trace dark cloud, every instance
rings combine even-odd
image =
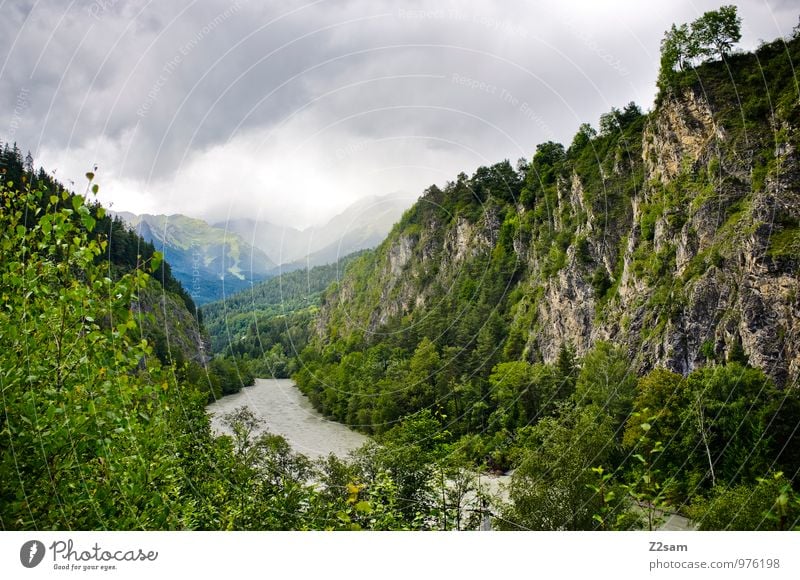
[[[81,0],[68,4],[49,0],[6,5],[0,27],[0,46],[8,57],[0,76],[0,96],[7,122],[0,121],[0,139],[13,138],[65,178],[78,180],[88,166],[99,163],[104,198],[120,209],[178,212],[214,217],[262,213],[262,217],[301,225],[321,218],[359,197],[401,189],[418,192],[430,182],[440,182],[485,163],[531,155],[537,143],[550,139],[568,142],[580,122],[595,122],[601,113],[634,99],[646,108],[652,103],[661,34],[671,23],[689,21],[718,4],[710,1],[657,4],[630,1],[547,3],[424,2],[352,1],[301,2],[237,0],[167,2],[106,0]],[[752,0],[738,3],[745,23],[743,47],[790,32],[798,17],[791,2]]]

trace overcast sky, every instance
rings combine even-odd
[[[185,214],[214,220],[248,216],[300,227],[321,221],[363,196],[403,191],[418,195],[426,186],[507,158],[531,157],[536,144],[550,139],[568,143],[581,122],[596,123],[601,113],[634,100],[647,110],[652,105],[660,39],[671,23],[689,22],[721,1],[682,1],[450,2],[203,0],[194,1],[118,0],[9,0],[0,2],[0,56],[1,139],[31,150],[37,162],[82,192],[85,172],[96,164],[102,201],[120,211]],[[800,11],[792,0],[744,0],[737,2],[743,21],[742,48],[790,34]]]

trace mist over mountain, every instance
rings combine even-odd
[[[706,1],[679,3],[487,3],[419,1],[398,9],[380,1],[289,5],[284,2],[72,3],[16,2],[0,21],[0,40],[11,44],[0,78],[9,121],[0,137],[0,440],[0,529],[5,530],[511,530],[535,531],[800,530],[800,24],[784,0],[746,0],[701,12]],[[386,560],[365,561],[358,545],[320,553],[317,576],[352,576],[353,560],[368,570],[404,578],[419,577],[419,561],[387,543]],[[514,543],[476,567],[454,551],[425,558],[426,575],[487,575],[503,569],[549,569]],[[772,537],[738,555],[735,568],[789,570]],[[619,572],[631,549],[578,559],[582,576]],[[238,543],[213,554],[218,561],[264,568],[263,556]],[[564,573],[571,561],[554,552],[553,568]],[[755,47],[766,18],[778,27]],[[637,58],[646,65],[646,88],[636,72]],[[296,552],[275,552],[296,569]]]
[[[368,197],[357,201],[322,225],[302,229],[274,224],[268,221],[243,218],[213,223],[214,227],[234,233],[261,250],[281,267],[275,272],[328,264],[355,251],[375,247],[383,240],[394,225],[415,200],[410,194],[394,193],[386,195]]]
[[[168,215],[138,215],[128,212],[111,212],[121,218],[145,240],[154,244],[170,263],[176,276],[198,304],[214,301],[248,288],[253,284],[283,272],[332,263],[356,251],[375,247],[381,242],[413,201],[410,196],[398,193],[365,198],[353,204],[324,224],[301,230],[264,221],[245,218],[210,224],[203,220],[180,214]]]

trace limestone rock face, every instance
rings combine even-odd
[[[557,178],[557,193],[549,206],[537,209],[521,203],[481,204],[481,213],[436,214],[419,209],[419,218],[397,226],[383,245],[365,259],[358,273],[345,276],[338,288],[328,296],[317,327],[319,341],[332,338],[330,321],[336,319],[336,338],[354,331],[378,334],[383,326],[400,319],[411,325],[422,319],[446,295],[464,287],[463,278],[473,276],[478,296],[486,274],[474,264],[514,258],[518,267],[501,282],[517,295],[500,313],[511,329],[525,336],[522,357],[553,363],[563,343],[570,343],[580,357],[600,339],[625,345],[641,372],[660,365],[685,374],[707,363],[709,357],[724,361],[740,345],[751,363],[765,369],[781,386],[796,380],[800,374],[800,242],[795,234],[800,224],[800,161],[793,143],[798,141],[798,128],[787,124],[780,128],[783,141],[775,149],[766,178],[759,184],[753,179],[754,151],[731,139],[702,95],[689,90],[668,99],[648,116],[634,155],[611,151],[608,165],[599,168],[604,190],[589,185],[579,173]],[[612,184],[633,180],[632,193],[614,194]],[[558,237],[563,231],[570,233],[566,244]],[[520,223],[540,224],[526,230]],[[504,246],[503,235],[513,238]]]
[[[693,166],[697,164],[713,152],[714,146],[725,138],[724,131],[716,125],[712,111],[703,98],[688,90],[681,98],[668,100],[661,108],[653,123],[645,130],[644,137],[643,158],[647,175],[665,182],[669,182],[681,173],[682,168],[687,164]]]

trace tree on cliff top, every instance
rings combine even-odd
[[[699,59],[703,62],[715,58],[724,59],[731,51],[733,47],[741,38],[741,19],[737,13],[737,6],[727,5],[713,11],[706,12],[688,26],[684,23],[680,26],[673,25],[665,34],[661,44],[661,65],[658,81],[659,88],[662,92],[670,87],[676,77],[676,73],[690,67]]]

